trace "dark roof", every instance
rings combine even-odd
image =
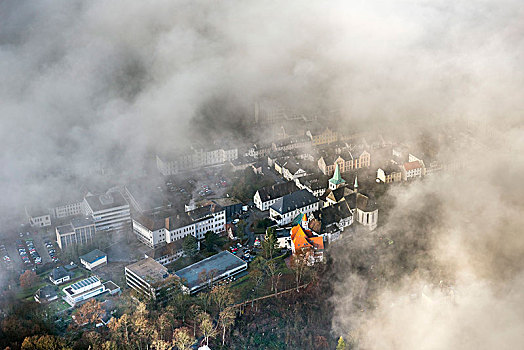
[[[312,174],[313,175],[309,175],[301,177],[298,180],[300,183],[313,191],[320,189],[324,189],[327,188],[329,177],[324,175]]]
[[[55,287],[50,285],[46,285],[38,290],[36,293],[38,295],[39,299],[47,300],[56,296],[57,296],[57,292]]]
[[[258,192],[263,203],[264,202],[284,196],[288,195],[299,190],[295,183],[292,181],[265,187],[258,190]]]
[[[87,196],[85,199],[92,210],[96,212],[99,211],[107,210],[112,208],[124,206],[129,205],[125,199],[120,192],[114,192],[110,192],[100,195]]]
[[[321,224],[321,232],[324,233],[325,229],[341,220],[352,216],[350,207],[347,202],[343,201],[334,205],[323,208],[313,213],[315,219],[319,220]]]
[[[183,239],[179,239],[172,242],[157,248],[149,250],[149,251],[144,254],[151,258],[156,259],[169,255],[174,255],[178,250],[182,249],[182,247]]]
[[[97,249],[94,250],[86,254],[79,257],[80,259],[85,261],[89,263],[92,263],[102,257],[105,257],[106,255],[105,253]]]
[[[372,211],[376,209],[377,209],[377,205],[375,201],[373,199],[366,195],[361,193],[354,192],[345,197],[345,199],[351,209],[353,209],[357,208],[363,211]]]
[[[54,268],[51,273],[51,278],[55,281],[67,276],[69,276],[69,274],[66,269],[62,266],[57,266],[59,267]]]
[[[71,224],[68,224],[64,225],[55,227],[59,234],[63,235],[64,234],[74,232],[74,229],[72,225]]]
[[[309,191],[304,189],[284,196],[278,199],[271,207],[273,210],[277,211],[281,215],[295,210],[314,203],[318,202],[318,199],[314,196]]]
[[[333,194],[333,196],[336,202],[338,202],[343,198],[351,193],[351,191],[349,188],[345,187],[339,187],[338,189],[332,190],[328,189],[322,196],[322,199],[326,199],[330,194]]]
[[[199,274],[205,270],[207,272],[215,270],[217,276],[246,264],[246,262],[226,250],[221,252],[175,272],[176,275],[182,279],[184,285],[191,289],[200,285]]]
[[[211,204],[209,205],[203,206],[187,212],[190,218],[194,221],[198,221],[204,218],[206,218],[210,216],[214,213],[216,213],[224,209],[220,205],[216,204]]]

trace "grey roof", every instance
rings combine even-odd
[[[293,181],[283,183],[265,187],[258,190],[262,202],[264,202],[284,196],[300,190]]]
[[[362,193],[354,192],[344,197],[350,208],[353,209],[357,208],[361,210],[366,212],[373,211],[377,209],[377,203],[373,199],[366,195]]]
[[[314,218],[320,221],[322,225],[321,233],[328,227],[340,221],[340,220],[348,218],[352,216],[351,210],[348,203],[345,201],[334,205],[323,208],[313,213]]]
[[[63,266],[59,266],[55,268],[54,268],[51,273],[51,277],[54,281],[58,280],[67,276],[69,276],[69,274]]]
[[[94,221],[92,217],[79,216],[71,219],[71,224],[73,228],[78,228],[87,226],[92,225],[94,225]]]
[[[222,207],[217,204],[211,204],[209,205],[203,206],[187,212],[190,218],[194,221],[198,221],[204,218],[206,218],[213,214],[222,210],[223,210]]]
[[[84,197],[90,207],[94,212],[106,210],[117,207],[128,206],[127,202],[120,192],[110,192],[100,195],[95,195]]]
[[[46,285],[38,290],[36,293],[38,295],[39,299],[42,299],[47,300],[56,296],[57,296],[57,292],[55,287],[50,285]]]
[[[174,241],[157,248],[149,250],[149,251],[145,253],[146,256],[151,258],[156,259],[166,256],[170,256],[173,255],[182,248],[183,239],[178,239]]]
[[[309,191],[304,189],[284,196],[276,201],[271,207],[273,210],[277,211],[281,215],[295,210],[311,204],[317,203],[318,199],[314,196]]]
[[[126,265],[126,269],[128,269],[148,283],[150,284],[160,282],[164,280],[170,276],[168,269],[153,259],[149,257],[127,266]]]
[[[67,225],[57,226],[56,229],[60,235],[66,234],[69,233],[74,232],[74,228],[73,227],[71,224],[65,224]]]
[[[79,257],[80,259],[85,261],[89,263],[93,263],[94,262],[100,258],[104,257],[107,255],[105,253],[97,249],[94,250],[86,254]]]
[[[231,270],[247,264],[246,262],[231,253],[227,251],[222,251],[222,252],[207,258],[180,270],[175,272],[176,275],[181,278],[183,283],[189,288],[192,289],[202,284],[203,283],[199,280],[199,276],[204,270],[208,272],[214,270],[217,276]]]
[[[329,177],[324,175],[312,174],[313,175],[309,175],[301,177],[298,180],[300,183],[313,191],[327,188],[328,184]]]

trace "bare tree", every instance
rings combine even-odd
[[[215,337],[217,333],[212,321],[211,320],[208,314],[203,314],[205,315],[202,319],[202,320],[200,324],[200,332],[201,330],[203,336],[207,346],[208,344],[209,346],[209,339]]]
[[[227,308],[220,312],[219,316],[218,323],[222,329],[222,346],[226,345],[225,344],[225,340],[226,332],[229,327],[233,325],[236,317],[235,311],[231,308]]]
[[[211,291],[211,297],[218,309],[219,314],[220,313],[226,305],[231,304],[233,301],[233,296],[230,290],[226,285],[221,285],[223,286],[215,286]]]
[[[173,343],[176,348],[180,350],[189,350],[191,349],[191,345],[195,342],[195,338],[190,335],[190,330],[189,332],[187,328],[180,328],[176,329],[173,335]]]

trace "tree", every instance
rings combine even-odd
[[[225,306],[232,303],[233,301],[233,296],[228,286],[224,285],[220,285],[222,286],[215,286],[211,291],[211,296],[212,300],[215,304],[217,306],[218,312],[221,312]]]
[[[25,338],[20,349],[25,350],[62,350],[69,349],[65,347],[64,342],[60,339],[54,336],[50,335],[45,335],[41,336],[34,336]]]
[[[347,348],[347,346],[342,336],[341,335],[338,341],[338,343],[336,347],[336,350],[346,350]]]
[[[94,299],[91,299],[79,307],[75,313],[74,318],[77,324],[81,326],[87,324],[95,323],[101,319],[105,312],[102,307],[102,304]]]
[[[28,289],[32,287],[37,283],[38,279],[38,277],[34,271],[30,270],[26,270],[20,277],[20,286],[25,289]]]
[[[191,349],[191,345],[195,342],[195,338],[190,335],[190,333],[187,328],[179,328],[177,329],[176,329],[173,335],[173,344],[180,350],[189,350]]]
[[[305,249],[300,249],[295,252],[292,256],[290,260],[290,266],[295,276],[297,291],[298,292],[301,280],[308,268],[308,261],[312,253],[311,249],[307,249],[303,248]]]
[[[204,313],[200,324],[200,332],[201,330],[203,336],[207,346],[208,344],[209,346],[209,338],[214,338],[216,335],[216,330],[209,316],[209,315]]]
[[[205,245],[208,252],[212,252],[214,248],[215,244],[217,244],[219,237],[215,232],[211,231],[207,231],[205,234]]]
[[[129,345],[130,340],[131,322],[128,314],[124,313],[120,318],[108,324],[108,326],[111,331],[111,333],[117,340],[122,341],[125,345]]]
[[[271,227],[266,230],[266,232],[262,246],[264,253],[264,257],[267,259],[272,259],[275,252],[277,248],[277,239],[275,229],[274,227]]]
[[[245,229],[246,225],[245,221],[241,220],[240,220],[237,225],[237,229],[236,236],[242,243],[245,237]]]
[[[219,325],[222,329],[222,346],[226,345],[225,344],[225,339],[226,331],[229,327],[233,325],[236,317],[234,310],[231,308],[227,308],[220,312],[218,322]]]
[[[192,235],[187,235],[184,239],[182,245],[183,250],[186,255],[191,258],[192,258],[198,254],[198,243],[196,238]]]

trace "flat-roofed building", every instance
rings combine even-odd
[[[75,283],[63,289],[65,296],[64,300],[74,307],[77,303],[84,301],[101,294],[107,291],[105,287],[97,276],[92,276],[88,278]]]
[[[180,279],[184,287],[184,291],[188,293],[193,294],[205,288],[225,279],[232,278],[247,270],[247,262],[227,251],[223,251],[221,252],[175,272],[175,273]]]
[[[125,267],[125,271],[126,285],[140,294],[156,300],[164,299],[175,286],[175,281],[179,279],[168,272],[168,269],[153,259],[148,257]]]
[[[91,215],[94,220],[96,231],[102,231],[125,230],[131,228],[131,223],[130,208],[128,203],[119,191],[112,191],[101,195],[91,195],[85,197],[83,206],[86,215]]]
[[[55,229],[57,241],[58,246],[63,249],[72,245],[81,245],[91,243],[95,235],[95,226],[93,218],[80,216],[71,219],[71,223],[69,224],[58,226]]]
[[[95,268],[99,266],[107,264],[107,255],[103,252],[97,249],[94,250],[84,255],[80,256],[80,261],[83,266],[87,269],[91,271]]]

